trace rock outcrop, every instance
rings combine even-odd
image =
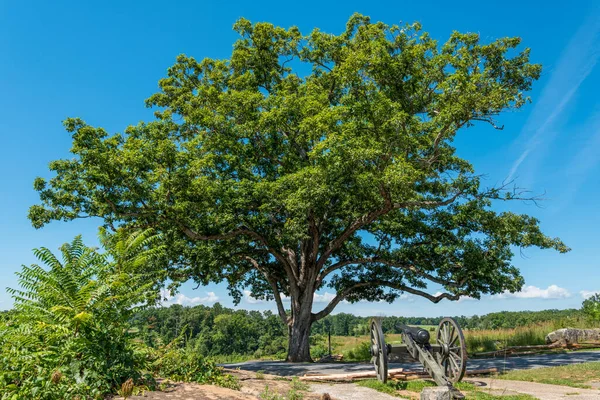
[[[545,339],[547,344],[560,344],[565,345],[586,342],[600,342],[600,329],[584,329],[564,328],[549,333]]]

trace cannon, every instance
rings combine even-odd
[[[403,325],[399,326],[403,344],[395,345],[386,344],[380,321],[374,318],[370,324],[371,353],[378,380],[385,383],[388,377],[388,356],[393,355],[403,356],[407,354],[413,359],[421,363],[426,371],[439,386],[447,386],[454,391],[453,384],[460,381],[464,376],[466,368],[467,355],[464,337],[461,329],[456,321],[452,318],[442,318],[437,330],[435,343],[431,343],[430,333],[425,329]],[[461,397],[457,391],[455,397]]]

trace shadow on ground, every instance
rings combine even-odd
[[[484,359],[469,359],[467,365],[468,370],[491,368],[497,368],[499,372],[515,369],[525,369],[556,366],[595,361],[600,361],[600,351],[575,352],[512,357],[503,357]],[[309,373],[321,373],[325,374],[346,373],[374,370],[372,364],[366,363],[290,363],[282,361],[251,361],[243,363],[223,364],[224,367],[233,369],[237,368],[250,371],[261,371],[282,376],[299,376]],[[389,369],[402,368],[406,370],[423,370],[419,363],[389,363]]]

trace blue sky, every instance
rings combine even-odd
[[[485,125],[461,131],[455,142],[460,154],[473,162],[478,173],[486,174],[490,186],[512,177],[518,185],[546,195],[540,207],[515,202],[508,205],[513,211],[530,213],[540,219],[545,233],[560,237],[573,249],[569,254],[532,250],[516,255],[514,262],[522,271],[527,283],[522,293],[433,305],[424,300],[405,296],[392,305],[384,303],[341,304],[336,310],[365,315],[472,315],[495,311],[579,307],[584,296],[600,290],[599,226],[600,170],[600,9],[596,1],[546,2],[503,1],[419,2],[346,1],[343,5],[320,1],[286,2],[251,2],[147,1],[116,2],[43,1],[0,1],[0,287],[16,287],[15,273],[21,266],[35,261],[30,249],[43,246],[54,249],[81,232],[86,242],[95,245],[97,221],[54,222],[40,230],[33,229],[26,217],[28,207],[38,201],[31,184],[36,176],[48,177],[47,162],[69,156],[70,138],[60,123],[67,117],[78,117],[113,132],[121,131],[128,125],[152,118],[152,112],[144,107],[143,101],[157,90],[157,83],[180,52],[199,58],[207,57],[228,58],[236,35],[231,26],[242,15],[252,21],[267,21],[286,27],[297,25],[305,34],[315,27],[338,34],[351,14],[357,11],[388,23],[420,21],[433,37],[443,42],[453,30],[478,32],[485,41],[504,36],[520,36],[525,46],[532,48],[532,60],[543,64],[544,72],[531,94],[533,102],[519,111],[501,115],[499,121],[506,129],[498,132]],[[223,285],[213,285],[192,290],[192,285],[185,285],[180,295],[168,301],[186,304],[232,304]],[[246,297],[239,307],[263,310],[274,306]],[[315,308],[323,307],[332,294],[324,291],[317,295]],[[0,309],[11,307],[11,298],[1,290]]]

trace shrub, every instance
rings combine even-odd
[[[76,399],[100,398],[109,393],[115,393],[129,378],[134,385],[153,385],[153,379],[143,374],[146,359],[145,352],[141,352],[128,333],[128,320],[138,305],[148,299],[149,287],[140,285],[136,276],[129,272],[129,267],[153,252],[146,246],[153,241],[148,231],[125,240],[104,237],[109,245],[108,252],[101,254],[94,249],[85,246],[79,236],[61,247],[61,260],[46,248],[34,250],[36,257],[46,265],[46,269],[38,265],[25,266],[17,273],[20,289],[8,289],[15,301],[15,312],[9,322],[0,327],[0,398],[5,399]]]
[[[361,342],[358,346],[348,351],[344,355],[344,360],[351,361],[369,361],[371,358],[371,351],[369,342]]]

